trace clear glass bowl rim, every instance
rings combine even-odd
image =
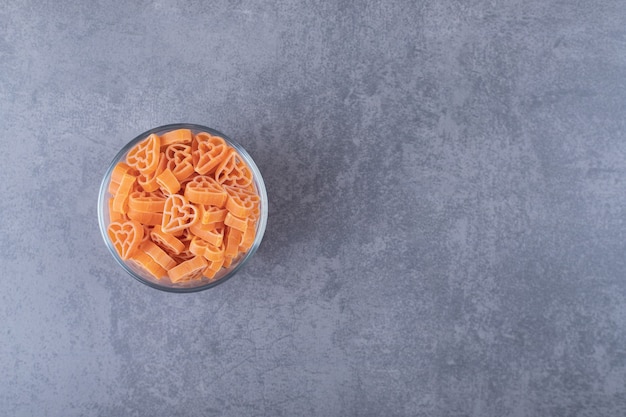
[[[266,227],[268,211],[267,203],[268,199],[264,182],[261,174],[253,159],[241,145],[223,133],[206,126],[188,123],[178,123],[156,127],[140,134],[129,142],[116,154],[108,168],[101,182],[98,199],[98,218],[100,231],[103,239],[111,254],[122,268],[135,279],[144,284],[156,289],[168,292],[181,293],[186,293],[202,291],[216,286],[226,281],[236,274],[239,269],[254,255],[262,240]],[[255,240],[252,246],[248,251],[227,274],[218,279],[196,287],[171,287],[147,280],[134,271],[120,258],[108,236],[107,231],[108,226],[105,221],[105,208],[109,202],[106,201],[111,174],[116,164],[123,159],[132,147],[153,133],[159,134],[176,129],[189,129],[193,131],[203,131],[222,138],[238,152],[252,170],[255,184],[258,190],[261,202],[260,213]]]

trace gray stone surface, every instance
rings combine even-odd
[[[0,299],[0,415],[17,416],[621,416],[626,414],[626,9],[623,1],[303,1],[60,1],[4,0],[0,8]],[[118,267],[101,240],[96,217],[96,197],[101,178],[115,153],[136,134],[158,125],[184,121],[212,125],[246,146],[264,174],[271,202],[266,236],[257,254],[235,279],[208,291],[190,295],[165,294],[134,281]]]

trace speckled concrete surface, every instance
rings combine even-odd
[[[340,2],[174,1],[107,2],[4,0],[0,9],[0,248],[0,415],[16,416],[626,416],[626,9],[623,1],[384,1]],[[248,148],[263,172],[271,202],[266,238],[256,255],[234,280],[193,296],[162,293],[134,281],[119,268],[101,241],[96,218],[96,197],[100,179],[117,150],[138,133],[158,125],[184,121],[205,124],[225,132]]]

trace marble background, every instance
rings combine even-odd
[[[626,416],[626,6],[621,0],[433,1],[133,1],[129,2],[4,0],[0,9],[0,349],[0,415],[19,416]],[[270,201],[267,233],[258,253],[233,280],[205,292],[188,295],[163,293],[132,280],[112,259],[101,239],[96,216],[97,189],[110,160],[127,141],[151,127],[174,122],[201,123],[221,130],[245,146],[264,174]]]

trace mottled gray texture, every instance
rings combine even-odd
[[[0,9],[0,260],[0,414],[10,416],[621,416],[626,415],[626,10],[624,1],[376,1],[349,2],[259,1],[63,1],[3,0]],[[101,178],[115,153],[137,133],[171,122],[195,122],[218,128],[246,146],[264,174],[271,203],[266,237],[257,254],[235,279],[208,291],[190,295],[165,294],[134,281],[119,268],[102,242],[96,219],[96,197]]]

